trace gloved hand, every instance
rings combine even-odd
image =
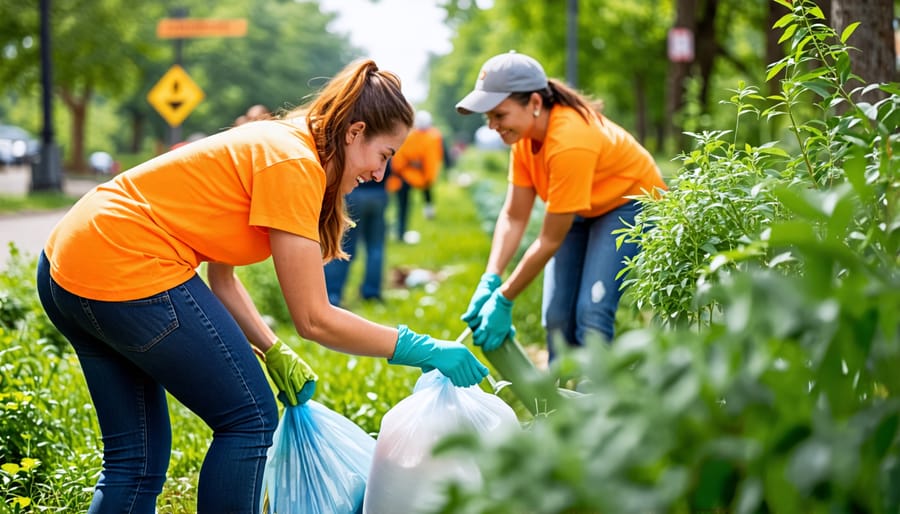
[[[500,276],[494,273],[484,273],[470,301],[467,311],[461,316],[461,320],[467,323],[473,330],[478,326],[479,318],[479,313],[482,307],[496,288],[500,286],[502,282]]]
[[[315,382],[318,377],[308,364],[302,359],[286,344],[280,340],[276,340],[275,344],[265,352],[265,362],[268,373],[280,393],[278,397],[283,403],[293,406],[302,404],[311,398],[315,390]]]
[[[513,302],[502,295],[499,290],[495,290],[483,305],[478,315],[477,329],[473,332],[473,342],[477,345],[482,347],[484,351],[491,351],[500,347],[508,336],[515,336],[515,330],[512,326],[511,310]]]
[[[391,364],[398,364],[420,367],[425,373],[435,368],[450,379],[455,386],[466,387],[477,384],[489,373],[488,368],[482,364],[466,346],[454,341],[439,340],[426,335],[420,335],[410,330],[404,325],[398,326],[399,334],[393,357],[387,361]]]

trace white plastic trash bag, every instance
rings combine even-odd
[[[473,429],[482,437],[496,436],[504,431],[521,429],[515,413],[503,400],[474,386],[463,388],[454,386],[451,381],[436,369],[419,377],[412,394],[401,401],[384,415],[377,439],[363,506],[363,514],[384,514],[413,513],[435,509],[442,504],[445,486],[453,480],[467,486],[477,487],[481,485],[482,477],[474,460],[456,455],[432,456],[432,448],[445,436],[461,430]]]

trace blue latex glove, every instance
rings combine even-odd
[[[484,273],[481,278],[470,301],[468,308],[465,313],[461,316],[461,320],[467,323],[473,330],[478,326],[479,318],[479,313],[482,307],[491,295],[502,283],[500,276],[494,273]]]
[[[483,305],[479,313],[477,327],[473,334],[473,340],[475,344],[482,347],[484,351],[491,351],[500,347],[508,336],[515,336],[515,330],[512,326],[511,310],[513,303],[502,295],[499,290],[495,290]]]
[[[410,330],[404,324],[398,327],[399,334],[393,357],[387,361],[391,364],[398,364],[420,367],[425,373],[435,368],[450,379],[455,386],[466,387],[478,384],[489,372],[488,368],[482,364],[466,346],[454,341],[439,340],[426,335],[420,335]]]
[[[275,344],[265,352],[265,362],[268,373],[279,392],[278,397],[283,403],[292,406],[301,405],[310,399],[314,393],[317,376],[306,362],[302,359],[286,344],[280,340],[276,340]]]

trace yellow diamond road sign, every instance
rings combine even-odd
[[[200,88],[189,76],[182,67],[176,64],[172,66],[150,91],[146,99],[172,127],[179,126],[204,98],[204,93]]]

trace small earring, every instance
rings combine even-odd
[[[540,110],[538,109],[533,112],[533,116],[536,118],[539,117],[540,113]]]

